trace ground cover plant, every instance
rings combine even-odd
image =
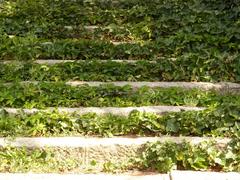
[[[61,173],[72,172],[106,172],[111,173],[118,172],[123,172],[129,170],[140,170],[151,171],[155,170],[162,173],[168,172],[174,169],[183,170],[190,170],[224,171],[226,172],[231,171],[235,171],[239,172],[239,142],[233,141],[226,145],[225,147],[219,148],[217,144],[214,142],[203,142],[196,145],[184,142],[178,144],[171,142],[166,142],[164,143],[158,142],[146,144],[142,153],[138,154],[133,158],[129,157],[129,159],[124,162],[106,161],[101,163],[96,159],[94,159],[88,164],[82,160],[82,156],[79,155],[82,150],[77,148],[64,150],[51,148],[43,149],[11,148],[12,147],[1,148],[0,153],[0,158],[1,162],[0,167],[0,172],[12,172],[10,173],[23,172],[45,173],[50,172]],[[78,152],[73,154],[72,152]]]
[[[160,172],[167,172],[174,169],[183,170],[198,170],[204,171],[202,170],[215,171],[239,171],[239,164],[240,160],[239,151],[240,150],[239,145],[239,138],[231,142],[225,149],[217,146],[214,142],[204,142],[197,145],[192,145],[188,143],[177,144],[172,142],[162,143],[159,142],[155,143],[149,143],[145,152],[143,152],[142,157],[138,160],[142,166],[146,168],[154,169]]]
[[[150,59],[162,57],[176,57],[190,53],[195,53],[199,55],[203,58],[216,55],[221,57],[227,54],[231,56],[238,56],[239,47],[234,45],[231,43],[225,45],[221,43],[221,47],[218,47],[206,44],[201,45],[201,44],[190,45],[188,41],[183,45],[181,47],[177,47],[174,45],[169,44],[169,42],[160,40],[161,41],[155,41],[140,43],[139,42],[133,43],[125,43],[116,45],[111,42],[103,40],[73,39],[53,39],[55,40],[37,38],[33,35],[29,35],[26,37],[9,37],[6,35],[1,35],[0,58],[2,60],[10,60],[14,59],[19,60],[30,60],[38,58],[43,59],[90,59],[94,58],[105,59]],[[171,40],[175,43],[180,44],[175,40]],[[181,39],[180,42],[185,42],[185,41]]]
[[[50,1],[46,0],[34,1],[11,1],[1,2],[0,23],[1,21],[1,46],[0,50],[2,59],[12,58],[19,59],[24,58],[18,54],[18,48],[20,52],[29,51],[28,46],[33,46],[34,52],[30,52],[25,58],[28,59],[41,57],[48,58],[68,58],[72,57],[81,58],[98,58],[98,55],[104,53],[100,57],[111,58],[121,58],[121,53],[125,59],[132,56],[136,58],[145,58],[162,55],[169,56],[176,56],[191,52],[197,52],[201,54],[216,53],[238,53],[239,49],[239,17],[238,0],[225,1],[220,3],[216,0],[204,1],[206,0],[196,1],[194,0],[182,1],[171,0],[167,1],[162,1],[152,0],[147,3],[139,1],[131,1],[125,0],[115,4],[109,1],[106,3],[94,1],[89,2],[79,1]],[[99,25],[106,25],[110,27],[104,36],[98,36],[93,41],[102,39],[104,42],[94,42],[87,40],[89,35],[84,35],[85,30],[84,25]],[[107,43],[104,40],[110,40],[112,36],[117,36],[122,29],[121,37],[126,35],[126,41],[130,39],[141,42],[145,45],[128,45],[112,47]],[[76,56],[76,51],[81,51],[81,45],[85,48],[94,49],[93,53]],[[42,38],[45,43],[52,41],[53,45],[41,47]],[[67,34],[72,34],[71,40],[66,40],[62,39]],[[18,55],[13,56],[8,48],[9,43],[13,52]],[[76,50],[68,52],[65,47]],[[106,49],[111,49],[111,53],[105,53]],[[33,36],[35,44],[30,41]],[[55,54],[58,48],[63,49]],[[40,54],[37,53],[36,49],[40,49]],[[81,39],[76,42],[76,38]],[[65,51],[65,55],[60,53]],[[115,54],[115,49],[118,55]]]
[[[239,14],[239,10],[237,7],[239,1],[235,0],[220,2],[216,0],[212,0],[208,1],[204,0],[199,1],[191,0],[186,1],[178,0],[161,1],[155,0],[148,1],[147,3],[140,0],[133,1],[125,0],[116,2],[84,1],[81,0],[68,2],[64,1],[51,1],[47,0],[33,1],[27,1],[20,0],[16,1],[6,1],[1,3],[1,21],[6,32],[10,33],[11,32],[26,34],[26,32],[32,31],[40,34],[47,30],[60,25],[69,25],[90,24],[94,25],[99,24],[123,24],[130,25],[133,27],[137,27],[135,31],[140,33],[144,36],[149,38],[163,36],[173,35],[177,33],[183,33],[188,34],[193,31],[195,35],[201,35],[221,35],[217,38],[223,37],[228,34],[231,39],[232,30],[237,33],[236,39],[238,34],[236,30],[239,26],[238,20]],[[59,29],[55,33],[62,32]]]
[[[97,157],[86,165],[80,152],[87,149],[55,148],[24,148],[4,147],[0,148],[0,172],[74,173],[85,172],[119,172],[131,170],[154,171],[165,173],[174,169],[183,170],[214,171],[235,171],[240,172],[240,98],[239,89],[220,91],[206,91],[195,89],[188,90],[180,88],[156,88],[142,87],[136,90],[130,86],[118,87],[110,84],[91,87],[87,85],[77,86],[66,85],[66,81],[101,81],[105,82],[118,81],[150,81],[223,82],[240,82],[240,7],[240,0],[116,0],[76,0],[72,1],[60,0],[16,0],[6,1],[0,0],[0,108],[0,137],[6,137],[10,140],[20,136],[35,137],[68,136],[88,136],[101,137],[124,136],[138,137],[143,136],[188,136],[228,138],[231,142],[224,145],[220,145],[213,141],[198,144],[165,142],[147,143],[141,147],[135,157],[130,154],[127,162],[118,163],[113,160],[99,163]],[[74,113],[59,113],[57,107],[111,107],[150,106],[152,105],[186,106],[205,107],[200,111],[184,111],[173,113],[156,114],[144,112],[133,111],[127,116],[121,116],[109,114],[99,115],[92,113],[81,115]],[[77,62],[60,63],[52,65],[34,63],[38,59],[59,59],[82,60]],[[28,114],[24,113],[23,108],[38,108],[44,110],[49,107],[57,108],[52,111],[45,111]],[[20,109],[18,114],[8,114],[4,107]],[[109,61],[115,59],[136,61],[134,63]]]
[[[179,57],[174,60],[168,58],[156,59],[157,62],[153,63],[146,60],[142,60],[135,63],[123,63],[107,61],[109,62],[102,62],[98,59],[89,61],[82,61],[63,63],[52,65],[43,65],[32,63],[17,63],[1,64],[0,69],[0,82],[25,81],[66,81],[73,80],[96,81],[192,81],[215,82],[224,81],[239,82],[240,78],[240,57],[236,56],[230,56],[226,55],[222,57],[216,56],[211,56],[207,58],[202,58],[196,54],[192,53],[184,56]]]
[[[20,114],[10,114],[3,110],[1,111],[0,122],[0,136],[4,137],[9,136],[64,136],[68,135],[79,136],[114,136],[132,135],[151,136],[171,135],[174,136],[197,136],[232,137],[230,138],[240,137],[240,119],[239,106],[230,106],[226,105],[224,106],[214,107],[199,111],[189,111],[173,113],[168,113],[161,115],[150,113],[143,113],[136,111],[131,112],[128,116],[120,116],[108,114],[106,115],[97,115],[94,113],[89,113],[82,115],[75,113],[72,114],[68,113],[61,113],[56,110],[52,112],[40,112],[32,114],[27,114],[20,111]]]
[[[111,106],[119,107],[136,106],[161,105],[174,105],[179,106],[183,105],[194,106],[212,106],[222,104],[239,104],[239,94],[232,93],[230,92],[223,95],[221,93],[213,91],[203,91],[195,89],[189,90],[178,88],[154,88],[144,87],[134,90],[129,86],[118,87],[110,84],[92,87],[87,85],[79,86],[71,86],[61,82],[57,83],[48,83],[41,82],[39,83],[20,83],[0,84],[0,105],[3,107],[28,108],[62,107],[76,107],[87,106],[85,107],[94,106],[102,107]]]

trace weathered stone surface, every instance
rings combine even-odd
[[[115,85],[116,86],[122,86],[129,85],[133,87],[134,88],[139,88],[143,86],[147,86],[152,88],[156,87],[167,88],[176,87],[188,89],[193,89],[195,88],[203,90],[213,90],[211,89],[218,90],[226,90],[224,91],[231,90],[240,89],[240,84],[227,82],[214,83],[202,82],[130,82],[126,81],[112,82],[101,82],[93,81],[89,82],[79,81],[74,81],[70,82],[65,83],[71,85],[76,86],[86,84],[90,86],[98,86],[104,84],[108,84],[110,83]]]
[[[5,173],[7,174],[0,174],[0,179],[3,180],[16,180],[16,179],[20,180],[24,179],[25,180],[67,180],[65,179],[74,180],[120,180],[166,180],[170,180],[169,177],[170,176],[166,174],[162,174],[142,175],[119,175],[99,174],[53,174],[30,174],[32,173],[24,174],[9,174]]]
[[[174,87],[188,89],[212,90],[215,90],[223,92],[239,92],[240,90],[240,84],[236,83],[226,82],[213,83],[205,82],[152,82],[142,81],[140,82],[122,81],[104,82],[96,81],[70,81],[65,83],[68,85],[75,86],[87,85],[92,86],[97,86],[109,84],[122,87],[123,86],[129,85],[134,89],[140,88],[144,86],[146,86],[152,88],[157,88],[155,87],[164,88],[170,88]],[[25,84],[30,83],[38,84],[38,81],[23,81],[19,83]],[[50,65],[51,64],[55,64],[55,60],[48,60]],[[37,62],[41,64],[45,62],[45,60],[38,60]],[[63,60],[60,62],[73,62],[70,60]],[[120,62],[127,61],[123,60],[114,60],[118,62]],[[12,83],[10,83],[5,83],[5,85],[8,85]],[[56,60],[59,61],[61,60]]]
[[[50,111],[57,110],[60,112],[73,113],[82,114],[91,113],[95,113],[99,115],[105,114],[109,114],[125,116],[130,115],[128,114],[134,110],[136,110],[140,112],[155,113],[160,114],[168,112],[173,112],[188,111],[192,110],[197,111],[203,110],[206,108],[198,107],[178,106],[143,106],[141,107],[88,107],[70,108],[66,108],[62,107],[56,108],[51,108],[51,107],[44,110],[35,109],[35,108],[31,109],[27,109],[7,108],[1,108],[3,109],[10,113],[15,114],[16,114],[21,110],[26,113],[31,114],[40,111]]]
[[[200,142],[213,140],[220,144],[227,144],[232,140],[228,138],[222,138],[200,137],[186,137],[182,136],[180,137],[164,136],[161,137],[118,137],[108,138],[86,137],[29,137],[7,138],[0,138],[0,147],[9,146],[20,147],[24,146],[32,148],[33,147],[52,147],[75,148],[89,148],[94,147],[94,148],[98,147],[103,149],[110,148],[115,148],[117,151],[119,147],[138,148],[147,143],[148,142],[155,142],[159,141],[162,142],[171,141],[176,143],[180,143],[184,141],[191,142],[189,143],[195,144],[202,143]]]
[[[172,171],[171,174],[171,180],[240,180],[240,173],[232,173],[234,172],[229,173],[213,172],[209,172],[185,171]]]

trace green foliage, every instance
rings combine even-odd
[[[71,62],[52,65],[42,65],[31,63],[21,63],[1,64],[0,69],[0,81],[5,82],[18,81],[59,81],[74,80],[97,81],[196,81],[215,82],[222,81],[239,82],[240,78],[240,60],[238,56],[231,56],[226,55],[223,57],[216,56],[212,57],[201,58],[195,54],[190,54],[185,56],[179,57],[175,60],[165,58],[158,60],[155,64],[144,60],[134,63],[121,63],[109,61],[107,62],[101,62],[100,60]]]
[[[205,0],[187,0],[189,1],[171,0],[164,1],[152,0],[147,2],[127,0],[117,2],[79,1],[64,1],[52,0],[28,1],[18,0],[16,1],[5,1],[1,3],[0,20],[1,32],[1,39],[5,39],[0,45],[1,59],[13,58],[16,59],[46,58],[149,58],[159,56],[176,56],[191,52],[192,53],[199,53],[201,57],[207,54],[238,53],[240,36],[239,31],[239,0],[234,0],[222,3],[216,0],[207,1]],[[141,44],[133,45],[129,44],[112,47],[111,44],[105,42],[105,40],[121,40],[125,41],[134,40],[142,42],[146,41],[143,47]],[[21,51],[26,52],[29,44],[29,36],[34,36],[37,43],[32,49],[40,49],[39,53],[31,52],[23,58]],[[100,28],[94,32],[87,32],[83,25],[93,25],[108,26],[105,28]],[[42,38],[47,42],[53,43],[42,47]],[[58,40],[67,37],[73,40]],[[10,35],[16,36],[11,39],[7,38]],[[12,41],[19,42],[13,45]],[[76,38],[82,39],[76,42]],[[9,49],[13,49],[13,55]],[[84,48],[87,52],[81,52]],[[103,38],[103,42],[98,41]],[[92,39],[91,41],[85,39]]]
[[[2,19],[3,27],[6,28],[6,32],[10,33],[12,32],[17,34],[20,32],[23,34],[30,31],[41,34],[50,29],[49,34],[55,30],[52,28],[59,28],[56,32],[61,32],[61,30],[58,26],[71,25],[94,24],[102,24],[106,25],[111,24],[123,24],[133,28],[136,35],[148,37],[155,37],[172,35],[176,33],[191,30],[195,34],[203,34],[207,33],[215,35],[216,34],[223,36],[238,28],[238,15],[239,11],[238,6],[239,1],[237,0],[222,2],[215,0],[208,1],[204,0],[197,1],[193,0],[184,1],[174,0],[161,1],[153,0],[146,2],[139,0],[122,0],[117,2],[105,1],[107,2],[97,1],[85,1],[80,0],[74,1],[43,0],[37,1],[29,1],[17,0],[19,1],[3,2],[1,5],[2,9],[0,14]]]
[[[69,107],[92,106],[115,106],[119,107],[151,105],[171,105],[208,106],[206,110],[197,112],[193,111],[166,114],[162,116],[134,111],[127,117],[110,115],[99,116],[95,114],[78,115],[74,114],[61,114],[57,111],[51,112],[41,112],[29,115],[22,112],[17,115],[11,115],[2,110],[0,116],[0,136],[41,136],[88,135],[107,136],[136,135],[211,136],[230,137],[235,139],[225,148],[219,148],[213,143],[202,143],[198,145],[192,145],[188,143],[152,143],[148,144],[140,159],[134,165],[144,168],[156,169],[160,172],[166,172],[172,169],[182,169],[228,171],[240,171],[240,150],[239,138],[240,116],[239,109],[240,101],[239,94],[233,94],[229,92],[223,95],[213,91],[187,90],[176,88],[170,88],[166,89],[145,87],[135,90],[128,86],[118,87],[111,85],[95,87],[84,86],[76,87],[67,86],[63,82],[57,83],[21,84],[17,83],[7,84],[3,82],[32,81],[59,81],[76,80],[99,81],[195,81],[216,82],[220,81],[239,82],[240,78],[240,64],[239,47],[240,41],[239,0],[151,0],[147,1],[137,0],[102,1],[96,0],[87,1],[77,0],[73,1],[57,0],[14,0],[0,2],[0,59],[26,61],[28,63],[16,64],[0,64],[0,106],[5,107],[28,108],[39,108],[64,106]],[[58,160],[52,151],[6,148],[0,150],[0,171],[19,172],[33,171],[38,172],[61,172],[65,169],[70,171],[80,167],[77,159]],[[113,62],[89,61],[57,64],[52,66],[35,64],[30,60],[41,59],[81,59],[85,60],[94,59],[138,59],[157,60],[156,64],[142,60],[134,64]],[[118,166],[110,162],[106,162],[103,166],[104,171],[113,171]],[[91,30],[87,29],[85,25],[98,25],[97,29]],[[115,45],[111,41],[137,42]],[[97,162],[93,161],[91,165],[95,166]]]
[[[0,84],[0,105],[3,107],[30,108],[34,108],[56,107],[63,106],[67,107],[94,106],[102,107],[107,106],[115,106],[124,107],[131,106],[164,105],[174,105],[179,106],[183,105],[194,106],[213,106],[221,104],[235,104],[239,105],[240,99],[239,101],[240,96],[237,94],[225,92],[224,96],[217,92],[213,91],[203,91],[195,89],[189,90],[178,88],[154,88],[144,87],[134,90],[129,86],[118,87],[110,84],[92,87],[87,85],[79,86],[71,86],[61,82],[56,83],[40,82],[36,84],[32,83],[20,83]]]
[[[0,168],[0,172],[6,173],[7,172],[19,172],[24,173],[29,172],[50,173],[48,172],[54,173],[52,172],[58,173],[69,172],[73,171],[77,168],[83,168],[82,161],[80,160],[76,157],[69,157],[62,155],[65,153],[58,150],[45,148],[47,149],[28,149],[23,147],[21,148],[6,147],[0,149],[0,162],[1,160]]]
[[[220,148],[213,142],[205,142],[195,145],[188,143],[179,143],[179,144],[171,142],[161,143],[162,142],[150,143],[148,144],[146,149],[143,153],[141,158],[137,160],[141,168],[150,168],[158,171],[162,173],[165,173],[174,169],[183,170],[203,170],[226,171],[239,171],[240,164],[239,163],[240,157],[238,153],[239,151],[239,139],[237,143],[235,142],[230,145],[229,143],[226,148]]]
[[[211,59],[216,60],[216,58],[225,58],[227,54],[230,57],[234,56],[239,58],[237,53],[239,49],[237,46],[231,47],[234,51],[221,50],[221,48],[210,46],[205,47],[201,45],[197,44],[193,46],[196,50],[189,46],[189,42],[186,42],[187,46],[186,48],[175,48],[174,45],[167,45],[170,43],[163,41],[149,41],[142,43],[126,43],[115,45],[111,42],[102,40],[72,39],[57,39],[53,40],[47,39],[39,39],[32,35],[28,35],[27,37],[9,37],[1,35],[0,58],[2,60],[10,60],[14,59],[21,60],[27,60],[39,58],[46,59],[91,59],[95,58],[102,59],[151,59],[158,58],[163,56],[170,57],[187,56],[191,55],[200,56],[199,59],[204,59],[207,64],[207,60],[212,61]],[[172,40],[174,43],[179,44],[178,40]],[[184,42],[181,38],[180,42]],[[194,63],[198,63],[197,61],[193,61]],[[25,52],[31,50],[27,53]],[[239,62],[238,65],[239,68]]]
[[[90,162],[90,166],[82,161],[82,157],[77,154],[71,154],[72,151],[82,152],[78,149],[73,149],[63,150],[51,148],[44,149],[38,149],[14,148],[8,147],[0,149],[0,172],[8,172],[12,173],[21,172],[50,173],[83,172],[99,172],[99,170],[107,172],[115,172],[116,168],[122,171],[132,170],[132,168],[139,169],[146,169],[157,170],[160,172],[167,172],[173,169],[185,170],[186,169],[198,170],[231,171],[240,171],[239,166],[240,159],[239,154],[239,142],[234,141],[223,148],[218,148],[214,142],[205,142],[195,145],[184,142],[178,144],[171,142],[162,143],[158,142],[154,143],[148,143],[144,148],[145,150],[142,155],[137,155],[138,158],[133,160],[131,158],[124,167],[118,163],[106,161],[101,165],[97,165],[97,159]],[[98,166],[95,169],[94,166]]]
[[[84,1],[80,0],[69,1],[61,0],[13,0],[9,1],[0,1],[0,60],[16,60],[25,62],[17,64],[0,64],[0,107],[31,108],[97,106],[101,107],[110,106],[118,107],[152,105],[172,105],[207,106],[207,110],[172,113],[161,115],[132,111],[128,117],[111,115],[111,114],[101,116],[91,113],[83,115],[54,112],[39,112],[31,115],[21,112],[17,115],[8,114],[3,109],[0,114],[0,136],[54,136],[77,135],[113,136],[132,135],[159,136],[163,135],[182,136],[200,136],[229,137],[235,139],[226,147],[219,148],[215,143],[202,143],[198,145],[194,145],[187,143],[149,143],[142,155],[133,165],[139,168],[168,172],[172,169],[190,170],[240,171],[240,140],[240,95],[227,92],[223,95],[214,91],[187,90],[178,88],[153,88],[143,87],[137,90],[128,86],[118,87],[111,85],[92,87],[87,86],[71,87],[60,81],[75,80],[98,81],[194,81],[217,82],[221,81],[240,82],[240,58],[239,54],[240,46],[240,15],[239,0],[129,0],[107,1],[91,0]],[[32,150],[23,148],[1,148],[0,153],[0,172],[56,172],[75,171],[81,169],[79,158],[73,157],[70,151],[43,150],[37,149]],[[93,61],[86,61],[51,65],[42,65],[31,63],[36,59],[80,59],[84,60],[121,59],[146,59],[135,64],[125,63]],[[104,162],[102,169],[108,172],[114,171],[120,167],[112,162]],[[40,81],[38,84],[30,83],[22,84],[17,81]],[[98,25],[97,29],[89,30],[87,25]],[[114,45],[111,41],[124,41],[125,44]],[[95,167],[98,162],[94,160],[90,164]],[[157,60],[156,64],[145,60]],[[42,82],[41,81],[54,81],[58,83]],[[4,82],[13,82],[13,84],[4,84]]]
[[[108,114],[106,115],[97,115],[93,113],[84,114],[84,115],[61,113],[56,111],[52,112],[40,112],[30,115],[21,112],[19,115],[11,115],[2,110],[0,118],[0,136],[48,136],[81,135],[86,135],[109,136],[134,135],[151,136],[170,135],[177,136],[181,135],[184,136],[213,136],[230,137],[235,138],[240,137],[240,119],[239,106],[222,106],[215,108],[211,108],[201,111],[191,111],[172,113],[168,113],[164,115],[160,115],[148,113],[141,113],[137,111],[133,111],[127,117]]]

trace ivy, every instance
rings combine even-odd
[[[100,107],[109,106],[121,107],[134,106],[163,105],[172,105],[179,106],[183,105],[194,106],[213,106],[221,104],[239,104],[240,100],[239,101],[240,95],[229,92],[222,95],[218,92],[212,91],[203,91],[195,89],[191,90],[188,90],[180,88],[154,88],[144,87],[134,90],[129,86],[119,87],[110,84],[101,86],[91,87],[87,85],[74,87],[61,82],[59,83],[47,83],[42,82],[37,84],[32,83],[18,84],[20,83],[4,84],[0,84],[0,104],[2,107],[31,108],[59,107],[60,106],[70,107],[91,106],[96,106]]]
[[[200,137],[204,136],[223,137],[237,138],[240,137],[240,118],[239,105],[232,106],[226,105],[222,105],[222,106],[211,108],[201,111],[187,111],[172,113],[168,113],[161,115],[150,113],[142,113],[137,111],[133,111],[127,116],[119,116],[110,114],[104,115],[98,115],[94,113],[89,113],[82,115],[66,113],[61,113],[57,111],[49,112],[40,112],[32,114],[27,114],[20,111],[20,113],[15,115],[10,114],[3,110],[1,111],[0,120],[0,136],[60,136],[67,135],[108,136],[138,135],[145,136],[159,136],[163,135],[180,136],[196,136]]]
[[[135,63],[121,63],[109,61],[107,62],[102,62],[98,60],[86,61],[81,61],[62,63],[51,65],[46,64],[42,65],[29,62],[25,63],[21,63],[1,64],[0,69],[0,82],[25,81],[67,81],[72,80],[95,81],[191,81],[214,82],[226,81],[231,82],[239,82],[240,78],[240,60],[238,56],[230,56],[226,55],[223,57],[215,56],[207,58],[202,58],[195,54],[187,54],[189,55],[179,57],[174,60],[168,58],[158,59],[156,63],[152,63],[147,60],[142,60]]]
[[[71,39],[61,39],[53,40],[36,38],[35,36],[30,35],[26,37],[14,37],[10,38],[6,36],[1,36],[0,59],[5,60],[10,60],[14,59],[19,60],[29,60],[38,58],[45,59],[92,59],[96,58],[101,59],[149,59],[158,58],[163,56],[170,57],[186,56],[191,53],[196,54],[201,58],[207,60],[213,56],[223,57],[227,55],[232,56],[238,56],[239,46],[231,43],[226,45],[226,46],[222,43],[221,47],[209,44],[201,44],[197,42],[185,41],[181,38],[186,37],[181,35],[170,40],[150,41],[144,42],[143,44],[139,43],[126,43],[115,45],[108,41],[101,40]],[[180,47],[176,47],[180,44],[184,44]],[[205,37],[201,37],[203,40]]]
[[[202,170],[226,171],[239,171],[239,164],[240,160],[239,151],[239,140],[237,141],[234,140],[233,142],[229,144],[224,148],[219,148],[217,144],[213,142],[203,142],[197,145],[194,145],[186,142],[177,144],[172,142],[160,143],[162,142],[148,143],[146,151],[142,152],[142,157],[138,159],[137,163],[141,168],[146,169],[153,169],[158,171],[164,173],[168,172],[172,170]]]
[[[203,0],[199,1],[191,0],[186,1],[174,0],[160,1],[152,0],[147,2],[125,0],[114,3],[110,1],[106,3],[95,1],[88,2],[80,1],[57,1],[41,0],[36,2],[17,0],[19,1],[3,2],[0,4],[1,8],[0,16],[1,34],[16,36],[12,39],[8,39],[1,43],[0,51],[2,59],[10,58],[21,59],[29,59],[41,57],[49,58],[145,58],[149,58],[161,55],[170,56],[176,56],[191,52],[198,53],[201,58],[204,54],[227,53],[233,54],[239,52],[239,15],[238,0],[234,0],[227,2],[221,2],[214,0],[209,1]],[[144,42],[145,46],[135,45],[127,45],[115,47],[115,48],[104,41],[119,40],[125,41],[134,40],[139,42]],[[96,33],[88,33],[84,27],[89,24],[102,26],[107,26],[107,30],[98,29]],[[43,40],[54,44],[47,46],[48,50],[44,48],[38,43],[33,46],[28,42],[29,36],[34,36],[36,43]],[[29,52],[29,56],[24,57],[18,54],[18,51]],[[85,54],[81,54],[82,46],[89,51]],[[34,52],[30,52],[26,43],[33,47]],[[76,38],[85,39],[84,41],[76,42]],[[67,37],[73,40],[59,40]],[[19,44],[24,44],[19,50]],[[101,38],[104,42],[98,42]],[[86,40],[90,38],[93,42]],[[91,49],[94,51],[88,54]],[[14,52],[9,52],[10,48]],[[39,52],[35,50],[40,48]]]
[[[0,172],[8,172],[15,173],[20,172],[22,173],[30,171],[36,173],[47,173],[51,172],[60,173],[70,173],[77,172],[81,173],[86,172],[112,172],[125,172],[129,170],[155,170],[165,173],[173,169],[184,170],[192,170],[225,171],[234,171],[239,172],[239,144],[233,141],[224,148],[217,148],[217,145],[213,142],[205,142],[195,145],[184,142],[177,144],[172,142],[160,143],[160,142],[148,144],[145,146],[146,151],[141,155],[138,154],[135,159],[131,158],[127,159],[123,164],[115,160],[100,162],[93,154],[92,161],[87,164],[82,165],[82,156],[77,155],[70,152],[79,150],[75,148],[62,150],[58,148],[52,148],[42,149],[36,148],[34,149],[6,147],[0,149],[0,158],[1,162],[0,167]],[[91,168],[86,169],[86,165]]]

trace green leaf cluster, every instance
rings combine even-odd
[[[13,58],[16,59],[29,59],[41,57],[48,58],[141,58],[147,58],[164,55],[165,56],[178,56],[187,53],[199,53],[200,57],[206,54],[220,54],[221,56],[225,53],[234,54],[239,52],[240,35],[238,30],[240,25],[239,20],[239,0],[224,1],[212,0],[208,1],[204,0],[169,0],[163,1],[155,0],[151,0],[146,3],[139,0],[122,0],[116,3],[109,1],[105,2],[76,0],[78,1],[48,0],[32,1],[15,0],[13,1],[5,1],[0,3],[1,10],[0,13],[1,39],[0,54],[1,59]],[[135,45],[129,44],[121,46],[113,47],[109,44],[109,40],[118,40],[129,41],[133,40],[145,43]],[[86,25],[100,25],[100,28],[94,34],[83,27]],[[41,47],[41,42],[43,38],[45,43],[52,42],[46,47]],[[37,44],[29,42],[29,38],[33,36]],[[27,56],[24,52],[28,51],[28,45],[33,47]],[[82,49],[89,49],[83,54],[81,53]],[[70,40],[64,40],[64,38],[70,38]],[[76,43],[76,39],[81,39]],[[15,36],[11,38],[7,37]]]
[[[91,106],[100,107],[113,106],[118,107],[137,106],[160,105],[172,105],[179,106],[183,105],[192,106],[214,106],[222,104],[234,104],[239,105],[240,99],[239,94],[228,92],[223,95],[218,92],[212,91],[204,91],[196,89],[188,90],[180,88],[150,88],[145,86],[135,90],[129,85],[121,87],[109,84],[98,86],[90,86],[86,85],[80,86],[75,86],[67,85],[62,82],[53,83],[43,82],[36,83],[20,83],[0,84],[0,106],[4,107],[27,108],[64,107],[79,107],[83,106],[87,107]]]
[[[90,113],[82,115],[65,113],[61,113],[57,111],[49,112],[40,112],[32,114],[28,114],[21,112],[17,115],[9,114],[3,110],[1,111],[0,122],[0,136],[64,136],[68,135],[107,136],[139,135],[144,136],[159,136],[163,135],[180,136],[197,136],[201,137],[204,136],[223,137],[240,138],[240,115],[239,106],[226,106],[228,105],[214,108],[209,108],[202,111],[190,111],[171,113],[160,115],[149,113],[142,113],[137,111],[133,111],[127,116],[119,116],[110,114],[102,115],[97,115],[93,113]]]
[[[168,58],[161,59],[154,63],[147,60],[136,61],[135,63],[122,63],[110,61],[105,62],[101,62],[101,60],[81,61],[62,63],[51,65],[46,64],[42,65],[34,63],[21,63],[1,64],[0,69],[0,82],[23,81],[67,81],[72,80],[95,81],[191,81],[214,82],[224,81],[233,82],[239,82],[240,78],[240,57],[236,56],[227,56],[221,57],[215,56],[208,59],[206,58],[201,58],[194,54],[189,54],[189,55],[176,58],[175,60]]]
[[[240,153],[239,141],[234,141],[226,146],[225,148],[219,148],[217,144],[213,142],[203,142],[199,144],[195,145],[186,142],[177,144],[172,142],[163,143],[159,142],[155,143],[148,143],[146,151],[143,152],[142,157],[138,161],[140,167],[149,169],[154,169],[160,172],[164,173],[168,172],[172,170],[196,170],[201,171],[205,170],[218,171],[239,171],[240,163],[239,165],[240,160],[239,151]]]

